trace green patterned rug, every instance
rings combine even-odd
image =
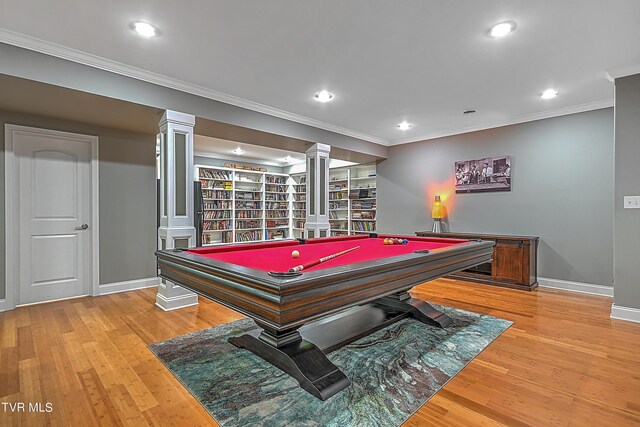
[[[295,380],[247,350],[239,349],[227,342],[228,338],[256,328],[252,320],[244,319],[154,344],[149,347],[177,378],[222,426],[399,426],[487,346],[513,323],[509,321],[448,307],[435,306],[454,319],[454,324],[446,329],[429,326],[412,319],[405,319],[329,354],[328,358],[344,372],[351,381],[351,386],[323,402],[301,389]]]

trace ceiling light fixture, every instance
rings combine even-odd
[[[322,90],[314,95],[314,98],[319,102],[325,103],[331,101],[334,97],[332,93],[331,93],[326,90]]]
[[[543,99],[550,99],[554,98],[558,95],[558,91],[554,89],[550,88],[548,89],[547,89],[540,94],[540,97]]]
[[[513,32],[516,28],[515,22],[511,21],[507,21],[505,22],[499,23],[490,28],[488,32],[489,36],[495,38],[500,38],[505,36]]]
[[[141,21],[136,21],[131,24],[131,28],[138,34],[144,37],[149,38],[156,36],[159,34],[158,30],[152,25],[148,23]]]
[[[237,147],[234,151],[233,149],[233,153],[237,155],[241,155],[245,153],[245,150],[244,150],[239,147]]]
[[[413,125],[405,121],[403,121],[403,122],[397,125],[398,129],[404,131],[405,131],[411,128],[412,126]]]

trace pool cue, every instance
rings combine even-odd
[[[298,272],[312,267],[316,265],[327,261],[355,250],[361,246],[357,246],[331,255],[329,255],[321,258],[304,264],[299,265],[289,269],[289,272]]]

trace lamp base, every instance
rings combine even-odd
[[[432,230],[433,233],[445,233],[446,231],[446,224],[441,220],[443,219],[434,219]]]

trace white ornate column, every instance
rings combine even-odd
[[[193,159],[193,129],[195,122],[195,116],[178,112],[166,110],[159,123],[160,131],[160,226],[158,230],[158,249],[185,248],[195,246],[196,231],[194,225],[193,202],[194,198],[193,183],[194,172]],[[156,298],[156,305],[164,310],[170,310],[198,304],[197,294],[187,290],[167,280],[161,280]]]
[[[330,235],[328,188],[329,180],[329,160],[330,146],[323,144],[316,144],[306,151],[306,159],[307,163],[306,168],[307,180],[306,187],[307,193],[305,232],[305,237],[309,238],[318,237],[329,237]]]

